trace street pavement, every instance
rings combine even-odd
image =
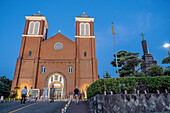
[[[57,101],[52,103],[39,101],[35,102],[27,102],[24,104],[22,104],[18,101],[14,101],[16,102],[10,102],[0,103],[0,113],[61,113],[61,109],[64,108],[64,107],[67,102],[68,101]]]
[[[87,101],[79,101],[79,104],[78,105],[74,103],[74,100],[71,105],[69,111],[68,109],[68,113],[91,113],[90,109],[89,108],[87,103],[85,102]]]

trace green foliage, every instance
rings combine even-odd
[[[138,77],[146,77],[146,74],[143,72],[136,72],[138,73],[134,73],[133,76]]]
[[[118,63],[118,67],[121,67],[121,69],[119,69],[120,76],[123,77],[128,76],[132,76],[134,73],[139,72],[137,71],[140,70],[135,68],[139,66],[138,65],[144,60],[137,58],[139,57],[139,53],[133,53],[125,51],[119,51],[117,54],[118,59],[117,57]],[[112,66],[115,67],[116,67],[116,60],[114,57],[114,59],[111,63]],[[114,56],[115,58],[115,55]]]
[[[13,94],[8,97],[13,98],[17,98],[18,96],[18,94],[16,93]]]
[[[122,92],[124,92],[124,90],[127,90],[128,94],[136,93],[135,90],[136,89],[140,90],[145,90],[150,93],[156,93],[157,88],[161,92],[165,92],[165,89],[170,90],[170,76],[162,76],[160,77],[126,77],[114,78],[110,78],[102,79],[98,80],[90,85],[87,90],[87,98],[90,98],[98,94],[104,94],[104,91],[107,91],[107,94],[110,94],[111,91],[115,91],[117,94],[119,91],[119,85],[120,83],[121,91]],[[142,82],[142,87],[141,87],[140,83],[141,84]],[[139,92],[143,93],[141,91]]]
[[[155,65],[156,66],[152,66],[147,70],[149,70],[149,74],[152,76],[162,76],[163,74],[163,68],[161,66]]]
[[[12,83],[13,82],[4,76],[3,76],[1,77],[0,78],[0,96],[8,97],[9,96]]]
[[[111,73],[110,75],[106,70],[105,73],[103,76],[103,78],[111,78],[111,75],[110,77]]]
[[[170,64],[170,56],[167,57],[162,60],[162,64]]]
[[[164,71],[164,75],[166,76],[170,76],[170,66],[166,67],[166,69]]]

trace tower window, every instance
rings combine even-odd
[[[30,52],[29,50],[29,56],[33,55],[32,54],[31,50]]]
[[[80,36],[90,36],[90,24],[88,23],[80,23]]]
[[[86,50],[84,53],[85,58],[87,55]]]
[[[45,73],[45,66],[42,66],[41,69],[41,73]]]
[[[72,73],[72,66],[69,66],[68,70],[69,68],[68,73]]]
[[[38,22],[31,21],[29,24],[28,34],[31,35],[38,35],[39,33],[40,22],[36,21]]]

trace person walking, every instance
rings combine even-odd
[[[28,91],[27,90],[27,86],[25,86],[25,87],[21,92],[22,99],[21,100],[21,105],[24,98],[24,100],[23,104],[25,104],[25,99]]]
[[[74,91],[75,99],[75,103],[78,104],[78,98],[79,90],[77,86],[76,85],[76,89]]]
[[[31,86],[31,89],[29,91],[29,99],[28,97],[29,102],[31,102],[33,94],[33,90]]]
[[[53,102],[54,102],[54,95],[55,89],[53,85],[52,84],[51,93],[51,99],[50,103]]]

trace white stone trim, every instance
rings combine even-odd
[[[75,36],[75,38],[95,38],[95,36]]]
[[[26,35],[24,34],[21,36],[25,37],[23,36],[30,37],[43,37],[43,35]]]
[[[79,17],[75,17],[75,21],[85,21],[92,22],[90,21],[94,22],[94,18],[90,18],[86,17],[87,18]]]

